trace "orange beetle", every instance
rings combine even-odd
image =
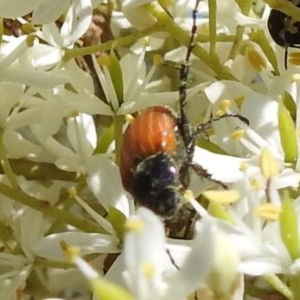
[[[121,151],[120,171],[124,188],[131,193],[138,203],[151,209],[158,214],[165,217],[172,216],[176,210],[181,198],[179,191],[181,186],[179,176],[179,167],[175,158],[177,156],[178,144],[177,121],[169,109],[161,106],[156,106],[146,110],[133,121],[125,131]]]

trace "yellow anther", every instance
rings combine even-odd
[[[228,204],[233,203],[239,200],[240,196],[239,192],[235,190],[228,190],[224,191],[205,191],[203,194],[203,196],[209,200],[209,201],[214,202],[221,204]]]
[[[234,131],[231,135],[232,140],[238,141],[239,140],[243,138],[245,134],[244,130],[240,129],[238,129]]]
[[[162,64],[163,63],[163,59],[161,55],[157,54],[153,55],[153,64],[154,66],[158,66]]]
[[[80,248],[77,246],[69,246],[64,240],[60,241],[60,246],[62,250],[63,250],[67,257],[67,258],[70,262],[74,262],[74,260],[78,257],[80,252]]]
[[[126,123],[127,122],[132,123],[134,120],[135,119],[132,115],[128,114],[125,116]]]
[[[30,23],[24,23],[26,24],[22,24],[21,27],[23,32],[28,33],[26,34],[32,33],[36,31],[36,28]]]
[[[227,99],[223,99],[225,100],[222,100],[219,106],[219,108],[216,114],[218,115],[222,115],[227,113],[228,112],[231,105],[231,101]]]
[[[145,37],[141,39],[142,44],[146,47],[149,46],[150,42],[149,36],[145,36]]]
[[[132,218],[127,220],[124,226],[125,228],[125,230],[130,231],[139,232],[143,231],[144,227],[144,223],[140,220],[135,218]]]
[[[256,179],[254,179],[250,181],[250,184],[253,189],[261,189],[262,187],[262,185],[260,181]]]
[[[239,169],[240,171],[244,172],[249,168],[249,164],[246,162],[242,162]]]
[[[189,199],[193,199],[195,198],[193,192],[191,190],[187,189],[188,190],[185,190],[183,194],[183,198],[188,202],[191,200]]]
[[[298,73],[294,73],[291,77],[291,82],[299,82],[300,80],[300,74]]]
[[[28,47],[32,47],[34,45],[35,37],[36,36],[29,34],[31,35],[28,35],[26,39],[26,43]]]
[[[75,198],[73,197],[78,196],[78,193],[76,188],[74,187],[72,187],[68,189],[69,197],[71,198]]]
[[[250,47],[248,47],[246,52],[246,56],[248,60],[252,66],[257,72],[261,72],[262,70],[266,68],[266,63],[264,59],[260,54],[260,53],[255,50],[254,48]]]
[[[270,149],[264,148],[266,149],[263,149],[261,154],[260,157],[260,167],[262,175],[267,179],[275,176],[278,175],[279,171],[278,163],[277,162],[274,158],[269,150]]]
[[[274,221],[278,220],[280,214],[282,210],[281,207],[275,206],[276,205],[269,203],[267,203],[262,205],[257,209],[257,213],[259,217],[265,219],[269,221]]]
[[[154,277],[156,273],[156,268],[154,264],[150,262],[146,262],[141,265],[142,271],[145,277],[150,279]]]

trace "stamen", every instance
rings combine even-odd
[[[262,70],[266,68],[266,63],[264,59],[260,54],[260,53],[253,48],[252,47],[248,47],[246,52],[246,56],[249,62],[252,66],[257,72],[261,72]]]
[[[238,129],[234,131],[231,135],[231,137],[234,141],[238,141],[242,139],[242,137],[243,139],[245,135],[245,131],[241,129]]]
[[[278,175],[279,171],[279,167],[277,162],[269,150],[270,149],[265,148],[264,150],[263,148],[260,158],[260,166],[262,175],[267,179],[275,176]]]
[[[145,226],[145,224],[141,221],[139,219],[133,218],[127,220],[124,226],[126,231],[142,232]]]
[[[269,203],[267,203],[262,205],[257,209],[257,213],[259,217],[265,219],[269,221],[274,221],[278,220],[279,217],[282,210],[281,207],[275,206],[276,205]]]
[[[225,191],[205,191],[203,194],[204,197],[210,201],[219,203],[220,204],[230,204],[235,202],[239,200],[240,196],[239,192],[236,190],[227,190]]]

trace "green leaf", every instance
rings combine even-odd
[[[98,300],[134,300],[134,297],[130,294],[123,288],[115,284],[103,279],[96,279],[92,281],[92,285],[94,294]]]
[[[291,163],[295,163],[296,160],[298,156],[298,150],[296,136],[296,132],[294,123],[289,111],[285,106],[283,102],[284,101],[279,101],[278,114],[278,124],[282,147],[284,151],[285,157],[285,161]]]
[[[123,89],[122,70],[119,61],[114,52],[112,50],[109,56],[109,60],[108,67],[112,80],[117,96],[120,105],[121,104],[122,104],[124,100],[123,97]]]
[[[126,219],[125,215],[120,211],[117,209],[113,207],[109,207],[108,215],[108,219],[109,221],[112,225],[119,239],[121,240],[123,239],[124,231],[124,226]]]
[[[299,238],[298,221],[298,217],[296,212],[293,206],[292,201],[287,191],[283,194],[282,207],[282,211],[279,218],[281,238],[285,245],[292,258],[292,259],[296,259],[300,257],[300,243]]]
[[[112,125],[107,128],[105,128],[103,132],[100,137],[99,137],[97,146],[94,152],[95,153],[106,153],[108,149],[109,146],[113,140],[114,136],[114,126]]]
[[[283,103],[287,110],[289,111],[292,118],[294,121],[296,118],[296,104],[293,98],[290,93],[289,93],[285,91],[283,98]]]

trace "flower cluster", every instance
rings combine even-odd
[[[121,0],[117,1],[91,0],[45,0],[15,1],[1,0],[0,5],[1,30],[0,41],[0,255],[0,299],[14,300],[41,299],[90,300],[135,299],[139,300],[188,299],[240,300],[245,299],[300,299],[298,284],[300,277],[300,192],[299,126],[300,120],[300,79],[297,52],[292,54],[286,70],[284,58],[286,49],[276,46],[269,33],[267,24],[273,0],[200,0],[195,21],[192,14],[197,0]],[[169,107],[176,116],[179,99],[179,66],[185,58],[187,47],[193,47],[189,65],[186,112],[191,128],[202,128],[200,124],[210,124],[197,141],[193,161],[210,175],[202,178],[192,172],[190,185],[183,195],[181,211],[173,222],[166,222],[145,207],[140,207],[123,187],[119,169],[122,137],[130,116],[135,116],[149,107],[161,105]],[[283,0],[279,9],[288,14],[292,1]],[[188,45],[194,20],[197,24],[194,44]],[[296,20],[294,30],[298,30],[299,24]]]

